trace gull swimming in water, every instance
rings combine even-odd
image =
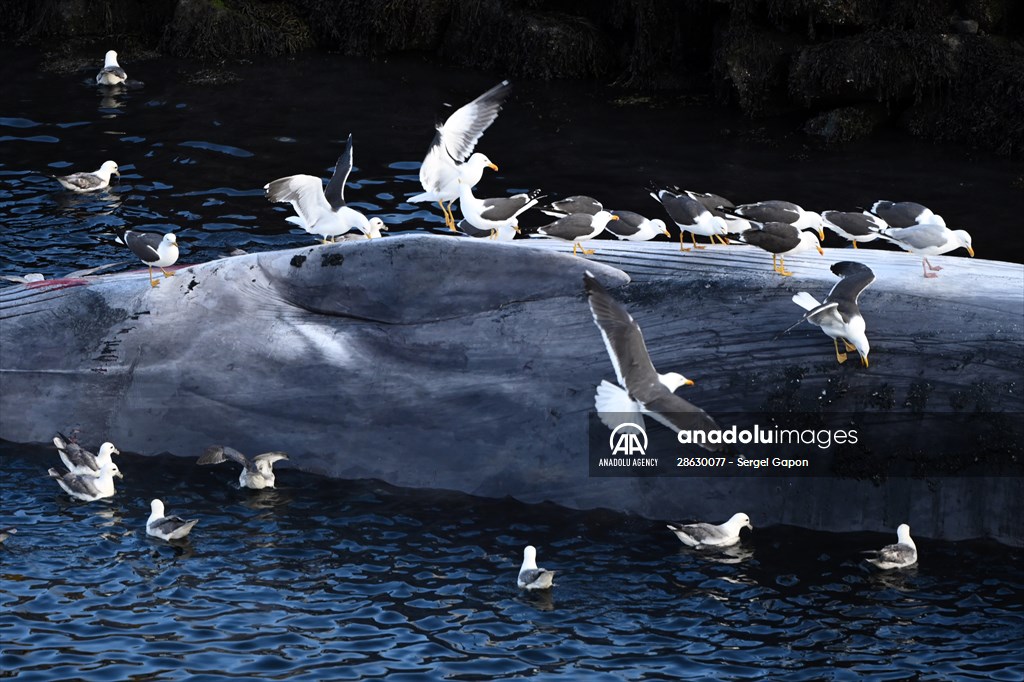
[[[111,160],[104,162],[98,170],[91,172],[78,172],[63,176],[54,176],[57,181],[65,188],[77,193],[89,193],[105,189],[109,186],[112,175],[120,175],[117,163]]]
[[[875,554],[866,560],[882,570],[896,569],[908,567],[916,563],[918,558],[916,545],[910,535],[910,526],[902,523],[897,529],[897,543],[888,545],[879,550],[869,550],[864,553]]]
[[[89,502],[112,496],[116,493],[113,478],[116,465],[112,462],[102,466],[98,475],[81,475],[68,472],[62,472],[54,468],[48,470],[49,475],[57,481],[61,488],[72,497],[79,500]]]
[[[257,455],[250,460],[240,452],[230,447],[217,445],[209,447],[197,461],[199,465],[217,464],[230,459],[243,467],[239,477],[239,485],[244,488],[257,489],[273,488],[275,484],[275,476],[272,465],[279,460],[289,460],[287,453],[276,451],[268,452]]]
[[[290,202],[298,215],[286,218],[286,221],[296,225],[313,235],[320,235],[325,243],[352,230],[357,229],[369,237],[379,236],[381,230],[386,228],[380,218],[367,219],[365,215],[347,205],[344,198],[344,189],[353,165],[353,136],[349,134],[345,150],[338,160],[332,177],[325,189],[320,178],[302,174],[283,177],[266,184],[264,188],[268,201],[280,203]]]
[[[538,568],[536,561],[536,548],[531,545],[524,548],[524,559],[519,573],[517,579],[517,584],[519,588],[529,590],[550,589],[553,585],[554,571]]]
[[[198,520],[184,520],[176,516],[166,516],[163,502],[159,499],[152,499],[151,504],[151,513],[146,524],[146,531],[148,535],[167,541],[184,538],[198,522]]]
[[[93,454],[62,434],[59,434],[53,438],[53,442],[57,449],[60,457],[70,473],[78,475],[86,475],[97,476],[104,465],[112,465],[113,475],[123,478],[121,472],[113,463],[111,455],[120,453],[112,443],[106,441],[101,445],[97,454]]]
[[[97,74],[95,80],[98,85],[115,85],[124,83],[127,79],[127,75],[123,68],[118,64],[117,55],[117,51],[110,50],[105,53],[104,66]]]
[[[736,513],[729,520],[722,524],[716,525],[701,522],[688,524],[676,524],[670,523],[666,526],[678,537],[681,542],[689,547],[700,549],[707,547],[726,547],[734,545],[739,542],[741,529],[745,527],[754,530],[749,517],[743,513]]]
[[[169,272],[164,269],[175,264],[179,256],[179,250],[175,233],[158,234],[117,228],[118,240],[127,247],[144,263],[149,267],[149,275],[151,287],[157,287],[160,283],[153,279],[153,268],[158,267],[166,278],[174,276],[174,272]]]
[[[456,231],[455,220],[451,210],[452,203],[460,197],[459,181],[471,187],[479,183],[485,168],[498,169],[485,155],[472,152],[483,133],[494,122],[509,91],[510,85],[507,79],[452,113],[444,123],[435,126],[436,132],[428,152],[421,165],[419,176],[424,192],[411,197],[409,201],[414,203],[426,201],[437,202],[444,214],[446,224],[451,231]]]

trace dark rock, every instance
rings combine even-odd
[[[959,19],[955,19],[950,22],[950,26],[953,32],[964,35],[972,35],[978,33],[978,22],[973,20]]]
[[[865,105],[838,108],[818,115],[807,122],[804,127],[804,131],[808,134],[818,137],[828,146],[841,145],[852,141],[866,138],[870,136],[886,118],[886,113],[880,106]]]
[[[178,56],[222,59],[228,57],[256,55],[276,56],[298,52],[313,47],[313,42],[308,28],[289,5],[282,2],[263,3],[255,0],[178,0],[172,21],[162,36],[161,49]]]
[[[762,115],[776,113],[794,108],[789,99],[784,97],[786,79],[789,72],[792,55],[798,51],[799,44],[794,37],[776,31],[762,29],[749,25],[741,25],[729,29],[723,37],[722,46],[716,56],[716,72],[728,80],[743,111],[749,115]]]
[[[1009,32],[1012,24],[1016,26],[1016,34],[1020,35],[1023,29],[1020,22],[1024,20],[1024,9],[1020,0],[963,0],[963,13],[969,18],[977,21],[979,27],[986,32],[993,33],[1003,31]]]

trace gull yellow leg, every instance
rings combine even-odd
[[[857,249],[858,248],[857,241],[855,240],[853,240],[853,248]]]
[[[452,206],[454,202],[453,198],[448,204],[446,211],[446,223],[451,231],[457,231],[456,222],[452,210]]]
[[[151,287],[157,287],[159,284],[159,282],[155,281],[153,277],[153,267],[149,265],[149,276]]]
[[[850,352],[855,352],[856,348],[845,339],[843,339],[843,342],[847,351]]]
[[[838,339],[834,339],[834,343],[836,355],[837,360],[840,364],[845,363],[848,358],[847,353],[840,353],[838,342]]]
[[[577,242],[573,242],[573,255],[577,255],[577,249],[579,245]]]
[[[706,247],[698,244],[696,240],[697,233],[691,233],[691,236],[693,240],[693,245],[694,249],[701,250],[705,249]]]
[[[165,278],[174,276],[175,273],[166,271],[164,268],[160,267],[161,271],[163,274]]]
[[[586,255],[593,255],[596,251],[593,249],[587,249],[581,246],[581,251]]]
[[[783,276],[792,276],[793,272],[785,270],[784,257],[780,256],[779,259],[779,266],[776,270],[777,273]]]
[[[689,251],[692,249],[685,248],[685,231],[681,229],[680,236],[680,251]]]

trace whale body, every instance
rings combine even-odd
[[[1020,377],[1024,347],[1024,266],[989,261],[937,258],[947,268],[939,279],[924,280],[914,259],[898,252],[834,250],[792,259],[793,279],[775,276],[763,252],[737,245],[681,255],[674,244],[594,242],[598,254],[586,260],[545,239],[506,243],[407,233],[389,238],[236,256],[183,268],[151,289],[143,272],[28,283],[0,289],[0,438],[16,442],[47,442],[55,430],[76,427],[134,453],[196,456],[212,443],[228,442],[242,451],[285,450],[302,469],[336,478],[376,478],[398,486],[438,488],[581,508],[607,507],[658,519],[717,516],[741,507],[760,525],[784,523],[828,530],[881,530],[910,518],[922,535],[955,539],[986,536],[1024,544],[1018,509],[1024,488],[1019,468],[977,471],[946,453],[923,469],[911,465],[939,450],[944,436],[931,414],[1012,416],[1024,411]],[[739,470],[702,475],[595,476],[593,451],[609,434],[593,428],[594,389],[615,374],[582,292],[582,274],[589,270],[626,306],[640,325],[658,371],[680,371],[698,383],[678,393],[726,424],[760,412],[840,415],[867,410],[898,417],[881,447],[830,463],[828,475]],[[830,340],[808,324],[775,338],[803,314],[789,299],[801,289],[822,298],[836,281],[828,266],[854,257],[873,268],[877,279],[860,299],[872,344],[871,368],[837,364]],[[648,428],[659,449],[644,453],[667,465],[679,454],[649,420]],[[873,465],[885,461],[890,475],[879,476]],[[912,420],[925,430],[899,426]]]

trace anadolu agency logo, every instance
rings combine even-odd
[[[648,445],[648,437],[643,426],[630,422],[626,422],[614,427],[609,437],[609,447],[612,455],[636,456],[645,456]]]

